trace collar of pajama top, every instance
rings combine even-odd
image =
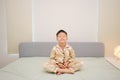
[[[60,46],[57,44],[56,46],[57,50],[61,52],[62,54],[65,53],[66,49],[70,47],[68,44],[65,46],[64,50],[62,50]]]

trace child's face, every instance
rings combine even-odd
[[[67,35],[64,33],[62,32],[58,34],[57,39],[58,43],[66,43],[68,38],[67,39]]]

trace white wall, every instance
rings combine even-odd
[[[98,0],[33,0],[33,33],[33,41],[42,41],[40,42],[49,41],[56,41],[55,35],[58,30],[62,29],[66,30],[69,34],[69,41],[76,41],[87,42],[85,41],[92,42],[97,41],[98,31]]]

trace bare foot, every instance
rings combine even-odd
[[[73,69],[69,69],[65,68],[67,69],[61,69],[62,74],[63,73],[74,74],[74,70]]]
[[[66,69],[66,71],[65,69],[66,73],[70,74],[74,74],[76,72],[74,70],[70,69]]]
[[[66,69],[68,68],[64,69],[58,69],[56,73],[57,74],[59,75],[65,73],[70,74],[74,74],[76,72],[74,70],[70,68],[71,69]]]
[[[63,74],[62,69],[58,69],[56,73],[58,75],[59,75]]]
[[[58,72],[55,74],[60,75],[65,73]]]

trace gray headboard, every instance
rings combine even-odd
[[[45,57],[49,57],[50,55],[50,54],[52,47],[56,45],[56,42],[23,42],[19,44],[19,57],[40,57],[38,56]],[[104,55],[104,44],[100,42],[69,42],[69,43],[73,48],[75,52],[77,58],[78,57],[103,57]]]

